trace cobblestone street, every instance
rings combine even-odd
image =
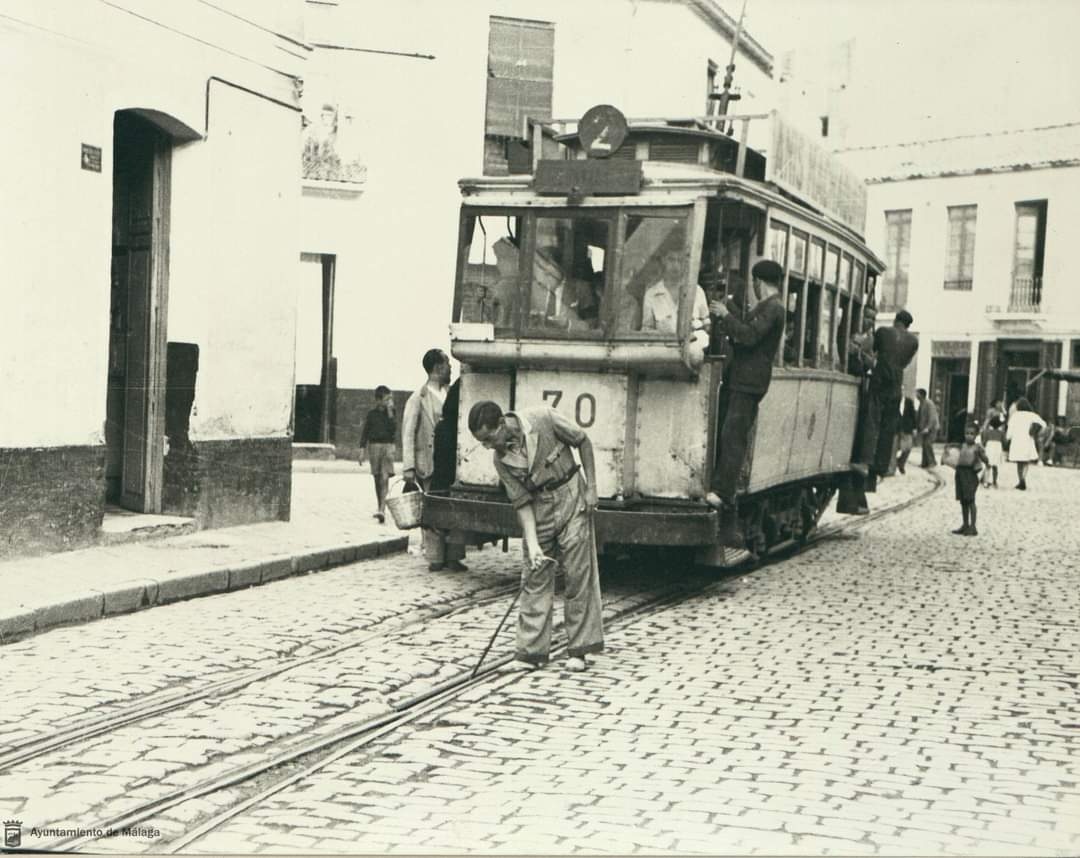
[[[1027,494],[1005,489],[981,493],[979,538],[951,535],[958,512],[949,485],[924,504],[718,588],[715,593],[611,633],[609,651],[583,676],[550,669],[470,699],[361,756],[346,759],[226,825],[191,848],[208,851],[597,852],[660,851],[750,854],[1075,854],[1080,843],[1080,757],[1075,710],[1077,667],[1077,547],[1070,525],[1076,514],[1075,472],[1039,469]]]
[[[559,661],[530,676],[502,673],[453,702],[260,802],[184,849],[199,852],[678,852],[754,854],[1074,854],[1080,842],[1076,699],[1078,616],[1075,471],[1037,469],[1026,494],[1006,488],[980,492],[980,537],[952,536],[958,511],[948,484],[924,502],[836,533],[808,551],[743,576],[719,578],[706,594],[608,628],[608,651],[582,676],[564,672]],[[145,703],[177,696],[177,707],[11,766],[0,775],[0,811],[23,822],[25,846],[32,826],[82,827],[374,716],[472,666],[500,617],[516,579],[516,551],[471,552],[468,574],[431,574],[415,555],[399,555],[43,634],[3,647],[7,687],[0,755],[93,718],[118,717]],[[161,837],[117,838],[87,849],[137,851],[174,839],[251,794],[240,786],[181,803],[151,820]],[[871,500],[877,510],[930,489],[930,475],[919,471],[884,483]],[[608,613],[643,596],[640,584],[611,572],[604,578]],[[332,483],[344,501],[359,485],[358,475]],[[490,658],[509,653],[509,628]]]

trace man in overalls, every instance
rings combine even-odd
[[[496,403],[486,400],[472,405],[467,422],[472,435],[486,448],[493,450],[494,466],[520,521],[524,539],[526,566],[522,580],[516,659],[534,668],[547,663],[551,644],[555,564],[548,561],[559,558],[566,576],[564,611],[568,642],[568,670],[579,671],[586,669],[586,654],[603,651],[602,606],[592,516],[597,503],[595,464],[591,442],[584,431],[551,408],[541,407],[504,414]],[[577,448],[582,467],[575,460],[570,448]]]

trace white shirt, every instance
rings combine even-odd
[[[643,302],[642,330],[656,330],[663,333],[674,334],[676,330],[678,307],[665,283],[661,280],[646,291]],[[703,289],[696,287],[691,323],[691,330],[702,330],[707,328],[709,321],[709,311],[707,299]]]
[[[436,414],[436,420],[444,407],[448,388],[429,381],[426,386],[437,402],[438,406],[438,410]]]

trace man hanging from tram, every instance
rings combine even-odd
[[[705,501],[722,512],[720,541],[733,547],[745,547],[745,541],[739,529],[735,499],[738,479],[744,464],[749,436],[757,415],[759,403],[769,388],[775,356],[784,334],[786,314],[779,297],[783,276],[783,268],[773,260],[759,260],[752,269],[753,287],[757,300],[744,321],[740,320],[723,301],[713,301],[709,307],[733,342],[733,357],[725,388],[726,407],[719,437],[720,457]]]

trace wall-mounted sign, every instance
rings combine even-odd
[[[83,143],[81,146],[81,165],[82,169],[101,173],[102,168],[102,151],[100,147],[90,145]]]

